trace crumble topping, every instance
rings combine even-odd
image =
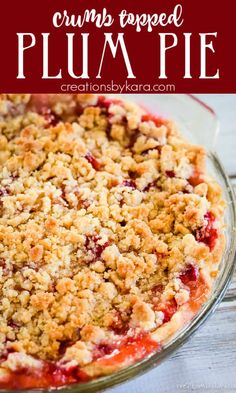
[[[19,367],[40,367],[43,361],[55,361],[63,367],[70,365],[84,367],[111,353],[124,335],[130,337],[164,328],[176,313],[188,302],[191,295],[191,285],[203,275],[208,285],[215,275],[222,250],[222,221],[224,206],[219,185],[205,174],[205,148],[186,142],[172,122],[149,114],[134,104],[115,99],[90,95],[2,95],[0,97],[0,255],[0,347],[3,369],[15,370]]]

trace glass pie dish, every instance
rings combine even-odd
[[[138,103],[152,112],[175,121],[183,133],[191,142],[198,143],[206,147],[208,154],[208,173],[212,174],[221,186],[224,193],[224,198],[227,203],[227,207],[225,215],[225,221],[227,225],[225,230],[226,244],[224,254],[219,267],[219,275],[215,282],[210,298],[204,304],[192,320],[166,342],[164,346],[161,350],[147,357],[143,360],[110,375],[90,382],[75,384],[60,388],[60,391],[85,392],[93,391],[94,392],[99,391],[124,381],[144,372],[159,363],[181,345],[200,325],[214,309],[218,302],[222,299],[233,271],[234,264],[233,260],[235,248],[235,240],[233,234],[233,229],[235,226],[235,206],[233,192],[225,174],[217,157],[213,151],[214,147],[214,142],[218,129],[218,123],[214,112],[209,108],[202,104],[192,97],[183,95],[162,95],[150,96],[135,95],[126,97],[130,100]]]

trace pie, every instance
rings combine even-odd
[[[10,389],[43,388],[56,387],[86,381],[115,372],[159,351],[197,312],[210,295],[224,248],[224,202],[220,185],[205,172],[206,153],[203,147],[191,144],[183,138],[172,122],[149,113],[135,104],[107,96],[85,95],[55,95],[1,94],[0,99],[0,305],[0,387]]]

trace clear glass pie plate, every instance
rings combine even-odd
[[[223,298],[233,273],[235,263],[236,237],[235,232],[236,222],[235,199],[233,191],[227,176],[214,150],[214,145],[219,129],[219,124],[216,116],[213,110],[194,97],[189,95],[121,95],[121,97],[138,103],[152,113],[171,119],[176,122],[182,133],[187,137],[189,141],[203,145],[208,150],[208,173],[212,175],[222,186],[224,193],[224,198],[227,203],[225,218],[226,227],[225,229],[226,245],[223,257],[220,264],[219,271],[219,275],[216,280],[210,297],[197,314],[188,324],[166,343],[162,350],[153,354],[139,362],[110,375],[89,382],[76,384],[63,387],[58,389],[60,392],[71,393],[95,392],[102,391],[117,384],[124,382],[155,367],[180,347],[202,324],[216,308],[219,303]],[[38,391],[47,393],[50,390],[38,389]],[[35,392],[36,390],[27,390],[27,392]]]

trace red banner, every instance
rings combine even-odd
[[[231,93],[236,92],[236,57],[234,51],[235,34],[233,0],[223,2],[212,0],[185,1],[163,0],[112,1],[108,0],[94,1],[70,0],[32,2],[28,0],[2,2],[0,13],[0,46],[1,50],[0,73],[0,91],[5,92],[57,92],[142,93],[170,93],[193,92]]]

